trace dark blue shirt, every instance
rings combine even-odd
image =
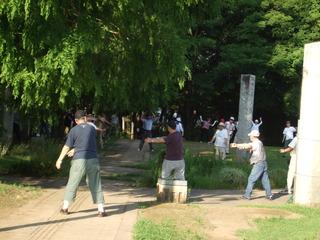
[[[96,141],[96,131],[94,127],[88,124],[84,123],[82,123],[72,128],[68,135],[65,145],[71,148],[75,148],[75,153],[73,157],[73,159],[88,159],[97,158]]]

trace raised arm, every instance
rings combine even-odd
[[[230,144],[231,149],[232,148],[236,148],[244,150],[248,150],[252,149],[252,144],[248,143],[239,144],[234,143]]]

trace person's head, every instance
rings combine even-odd
[[[224,127],[225,129],[225,124],[222,122],[221,121],[218,125],[218,127],[221,131]]]
[[[197,114],[197,110],[193,110],[193,114],[196,115]]]
[[[250,141],[254,141],[254,140],[259,138],[260,134],[259,131],[255,130],[253,130],[247,135],[250,137]]]
[[[77,110],[75,114],[75,122],[78,124],[85,123],[86,121],[86,116],[84,111],[82,110]]]
[[[258,119],[255,119],[255,121],[254,121],[257,125],[259,123]]]
[[[169,133],[172,133],[176,131],[176,122],[174,120],[170,120],[172,121],[169,121],[167,125]]]
[[[290,127],[291,126],[291,122],[290,121],[286,121],[286,127]]]
[[[177,122],[181,122],[181,117],[177,117],[176,120]]]
[[[230,118],[230,122],[234,122],[235,118],[231,116]]]

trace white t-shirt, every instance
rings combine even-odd
[[[285,140],[289,140],[294,138],[293,134],[297,131],[296,130],[295,128],[291,126],[292,127],[286,127],[283,132],[283,133],[285,136]]]
[[[266,155],[264,147],[262,142],[258,139],[256,140],[255,140],[251,143],[250,143],[252,147],[251,152],[252,150],[252,154],[250,159],[250,163],[253,164],[261,161],[265,161],[266,159]]]
[[[184,132],[184,130],[181,122],[177,122],[176,125],[176,131],[182,133]]]
[[[222,147],[226,148],[227,147],[226,144],[228,137],[228,133],[226,129],[221,129],[223,130],[218,129],[215,134],[215,141],[214,145],[218,147]]]
[[[298,138],[296,137],[295,136],[288,146],[289,147],[293,149],[290,153],[291,158],[292,157],[296,156],[296,149],[298,141]]]
[[[254,130],[259,131],[259,128],[262,124],[262,122],[256,124],[255,122],[252,122],[251,132],[252,131]]]

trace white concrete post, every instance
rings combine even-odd
[[[242,74],[241,77],[240,95],[239,102],[239,107],[238,124],[236,137],[235,142],[238,143],[244,143],[249,141],[248,133],[250,132],[253,113],[254,100],[255,86],[255,75],[247,74]],[[242,150],[236,150],[237,160],[244,160],[248,158],[247,152]]]
[[[319,105],[320,101],[320,42],[313,42],[315,43],[306,44],[304,48],[303,78],[301,96],[300,115],[300,119],[298,127],[297,167],[295,185],[295,193],[294,200],[296,204],[311,205],[316,205],[320,204],[320,125],[318,124],[320,121],[320,109]]]

